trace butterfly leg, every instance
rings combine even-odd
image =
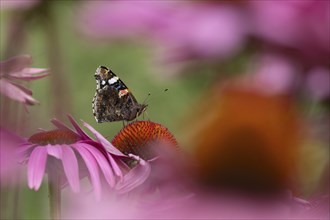
[[[147,120],[150,121],[150,118],[146,110],[145,112],[144,110],[143,115],[143,120],[145,115],[146,115]]]
[[[135,118],[134,117],[133,121],[136,122],[138,121],[138,117],[139,115],[137,111]]]

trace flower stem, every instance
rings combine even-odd
[[[71,107],[70,94],[67,73],[65,69],[61,47],[62,45],[60,39],[58,28],[56,21],[51,9],[50,4],[47,4],[44,12],[46,17],[45,18],[44,28],[46,39],[46,43],[50,68],[54,74],[52,74],[52,81],[51,86],[53,98],[53,109],[55,116],[59,119],[63,118],[66,112],[70,112]]]
[[[49,196],[50,214],[50,218],[53,220],[61,219],[61,195],[60,180],[58,172],[53,172],[48,174],[48,182]]]

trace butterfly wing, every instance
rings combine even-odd
[[[97,90],[94,96],[93,101],[93,113],[95,118],[98,123],[106,122],[121,121],[123,120],[130,121],[137,117],[141,112],[144,107],[143,105],[139,104],[135,98],[124,83],[110,70],[105,67],[101,67],[103,72],[100,77],[100,74],[96,76],[97,82]],[[97,73],[101,72],[97,70]]]
[[[124,120],[129,121],[134,119],[137,115],[138,107],[140,107],[134,96],[130,93],[128,89],[123,90],[119,90],[112,86],[106,86],[101,89],[97,90],[94,96],[93,101],[93,113],[95,118],[98,123],[107,122],[120,121]]]
[[[94,96],[93,101],[93,113],[95,118],[98,123],[107,122],[118,121],[123,120],[122,116],[116,112],[116,107],[118,102],[119,104],[119,99],[117,91],[114,87],[106,86],[101,89],[97,90]]]

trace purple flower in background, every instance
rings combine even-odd
[[[40,3],[40,0],[3,0],[5,1],[1,1],[0,7],[1,6],[0,10],[21,9],[27,9],[31,8],[37,4]]]
[[[251,70],[248,70],[253,74],[249,75],[250,77],[251,83],[255,86],[260,89],[261,92],[274,95],[277,94],[287,94],[293,92],[297,84],[299,76],[299,66],[294,62],[286,57],[278,55],[270,54],[264,54],[254,60],[253,66]]]
[[[222,58],[231,56],[240,50],[245,38],[245,26],[239,11],[234,8],[227,5],[199,4],[171,2],[165,1],[138,1],[134,2],[120,1],[102,1],[100,2],[88,2],[81,10],[79,14],[80,27],[82,31],[92,37],[107,38],[115,38],[126,37],[135,38],[141,36],[147,37],[147,40],[152,42],[159,46],[163,52],[158,56],[163,62],[180,61],[195,58],[201,58],[218,57]]]
[[[239,11],[232,7],[224,5],[200,4],[188,4],[173,8],[170,16],[163,15],[167,21],[166,27],[154,31],[155,37],[159,44],[163,47],[165,52],[164,57],[164,61],[177,61],[198,58],[215,58],[213,57],[224,58],[229,57],[237,53],[241,48],[244,42],[245,34],[245,27],[242,18],[239,13]]]
[[[27,55],[21,55],[19,56],[13,57],[7,60],[0,62],[0,93],[16,101],[29,105],[33,105],[39,102],[32,97],[32,91],[23,86],[15,81],[29,81],[39,79],[49,75],[44,73],[49,70],[41,68],[28,68],[32,61],[31,56]]]
[[[101,135],[85,122],[84,124],[95,136],[97,141],[92,140],[79,126],[70,115],[69,118],[76,131],[72,130],[58,120],[54,119],[51,121],[57,128],[56,130],[39,132],[31,136],[28,140],[19,150],[20,155],[28,164],[28,182],[29,188],[38,190],[41,184],[45,172],[50,173],[59,173],[61,185],[64,186],[68,183],[74,192],[80,192],[80,179],[88,175],[93,187],[97,199],[101,198],[102,188],[102,180],[105,179],[109,187],[113,188],[119,184],[123,185],[123,180],[125,183],[123,189],[126,186],[132,189],[136,186],[140,185],[142,181],[138,181],[139,177],[136,173],[143,175],[144,167],[146,167],[146,162],[141,159],[138,160],[138,166],[124,174],[121,167],[124,163],[120,160],[127,157],[114,147]],[[102,173],[104,178],[101,177],[100,172]],[[132,182],[129,185],[126,181]],[[136,157],[132,156],[133,160]]]
[[[309,71],[306,80],[306,86],[308,91],[312,97],[318,100],[329,97],[330,95],[330,72],[327,68],[317,67]]]
[[[292,1],[250,1],[249,4],[248,17],[250,20],[250,26],[251,34],[255,35],[278,44],[297,49],[310,59],[316,62],[322,61],[328,63],[330,49],[329,34],[330,28],[329,9],[330,5],[329,1]]]
[[[80,9],[78,13],[79,18],[78,21],[80,30],[88,36],[96,38],[119,38],[121,37],[132,38],[142,34],[146,34],[154,29],[161,28],[156,26],[162,25],[158,22],[166,12],[171,9],[172,3],[165,1],[90,1],[80,6]]]

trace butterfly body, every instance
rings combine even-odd
[[[134,119],[145,111],[148,105],[143,104],[139,104],[135,98],[124,83],[110,70],[103,66],[97,68],[95,73],[95,77],[97,85],[96,92],[94,96],[92,104],[94,117],[98,123],[106,122],[121,121],[130,121]]]

